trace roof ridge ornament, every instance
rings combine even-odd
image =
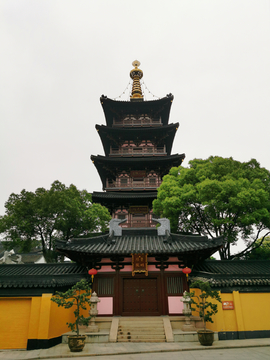
[[[167,238],[170,234],[171,229],[170,228],[170,220],[167,218],[153,218],[153,220],[161,225],[161,226],[157,228],[158,236],[167,236]]]
[[[143,71],[137,67],[140,66],[140,62],[137,60],[136,60],[132,62],[132,64],[134,67],[135,68],[130,71],[130,76],[133,81],[131,97],[130,95],[131,102],[132,100],[134,101],[138,100],[142,102],[143,98],[141,87],[140,80],[143,76]]]
[[[111,239],[115,236],[122,236],[122,227],[118,226],[122,223],[126,222],[128,220],[126,219],[116,219],[114,218],[110,220],[109,225],[109,238]]]

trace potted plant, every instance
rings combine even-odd
[[[210,300],[215,300],[221,303],[221,298],[218,291],[212,289],[209,282],[205,282],[200,280],[197,280],[190,285],[191,288],[198,288],[202,291],[200,295],[195,295],[195,291],[188,293],[190,298],[191,310],[194,311],[198,310],[199,315],[203,322],[204,329],[197,331],[199,340],[202,345],[207,346],[211,346],[214,340],[214,332],[206,329],[206,322],[210,322],[213,323],[212,316],[218,312],[218,305]],[[192,307],[193,304],[196,307]]]
[[[64,309],[68,309],[74,306],[75,308],[74,313],[75,317],[75,321],[72,323],[67,323],[68,327],[77,334],[75,335],[68,336],[68,344],[71,352],[78,352],[82,351],[85,345],[86,335],[80,335],[79,329],[79,325],[85,325],[87,326],[92,316],[87,317],[87,318],[82,315],[82,310],[87,310],[86,305],[90,304],[91,290],[91,284],[85,279],[83,279],[78,282],[70,289],[65,292],[60,292],[56,291],[56,294],[50,299],[54,302],[59,306],[66,308]]]

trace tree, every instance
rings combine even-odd
[[[84,190],[80,191],[73,185],[67,187],[59,181],[55,181],[49,190],[42,188],[38,188],[34,193],[22,190],[20,194],[11,194],[8,200],[5,204],[6,214],[0,218],[0,233],[4,233],[6,241],[9,241],[9,247],[20,246],[21,251],[30,251],[37,243],[41,243],[44,256],[47,262],[56,261],[57,256],[54,250],[54,243],[56,239],[63,239],[67,240],[71,238],[86,235],[92,232],[103,231],[107,229],[109,221],[111,217],[107,209],[99,204],[92,204],[91,194]]]
[[[153,203],[153,210],[156,215],[169,217],[173,231],[197,233],[201,235],[211,236],[211,238],[223,236],[225,241],[224,247],[220,251],[220,259],[230,259],[243,256],[252,250],[252,246],[258,239],[262,231],[267,230],[269,235],[270,219],[270,171],[260,167],[259,163],[253,159],[251,161],[242,163],[231,158],[211,157],[205,160],[197,159],[190,161],[188,168],[180,167],[171,169],[168,175],[164,176],[163,181],[158,191],[157,199]],[[240,238],[246,242],[247,248],[235,256],[231,254],[231,245],[235,245]]]
[[[270,237],[268,236],[264,237],[266,238],[263,237],[259,239],[253,244],[251,252],[248,253],[245,257],[245,259],[256,260],[270,260]]]
[[[73,322],[67,323],[68,327],[70,328],[72,332],[76,332],[77,337],[80,335],[79,329],[79,325],[84,325],[88,326],[91,316],[86,318],[82,313],[83,310],[87,310],[87,306],[91,306],[90,300],[92,293],[92,283],[89,283],[86,279],[82,279],[69,289],[65,292],[60,292],[56,291],[56,294],[50,300],[54,302],[60,307],[64,307],[65,309],[69,309],[74,306],[74,311],[75,319]]]
[[[211,300],[215,300],[217,302],[221,302],[221,298],[218,291],[212,289],[209,282],[205,282],[200,280],[197,280],[190,285],[190,288],[196,288],[200,289],[200,294],[196,295],[195,291],[188,293],[187,291],[184,295],[190,297],[191,311],[198,311],[199,315],[203,322],[204,330],[206,332],[206,322],[210,322],[213,323],[212,316],[218,312],[218,307],[217,303],[212,303]],[[196,307],[191,307],[194,305]]]

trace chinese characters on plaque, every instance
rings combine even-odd
[[[147,255],[149,254],[132,254],[132,276],[134,276],[136,272],[137,273],[145,273],[146,276],[148,276],[148,270]]]
[[[146,214],[150,211],[149,210],[148,206],[130,206],[129,209],[129,213],[132,214]]]
[[[222,304],[222,309],[225,310],[232,310],[234,309],[234,305],[233,301],[223,301]]]

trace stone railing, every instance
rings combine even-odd
[[[151,227],[156,227],[156,223],[151,222],[150,220],[134,220],[134,219],[130,221],[132,222],[127,222],[120,225],[123,228],[128,228]]]

